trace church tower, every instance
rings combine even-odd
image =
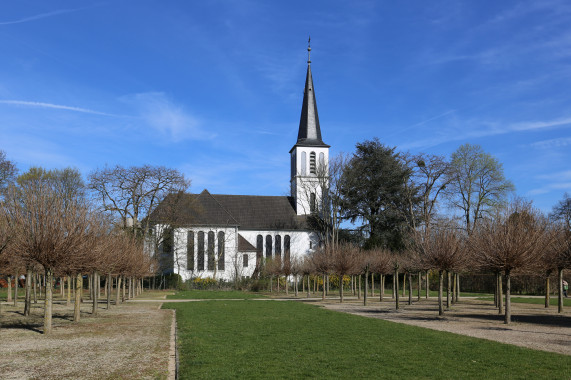
[[[322,139],[316,103],[312,77],[310,56],[311,48],[308,42],[308,62],[302,108],[297,141],[290,151],[291,161],[291,195],[295,201],[297,215],[306,215],[319,212],[323,194],[328,186],[328,171],[329,145],[325,144]]]

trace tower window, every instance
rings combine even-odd
[[[316,154],[315,152],[311,152],[310,155],[310,173],[312,174],[316,174]]]
[[[315,213],[316,211],[316,197],[315,193],[311,193],[310,196],[310,211],[311,213]]]
[[[306,159],[306,152],[302,152],[301,155],[301,175],[306,175],[306,170],[307,164]]]

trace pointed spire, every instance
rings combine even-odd
[[[311,50],[309,38],[308,43],[308,63],[303,100],[297,141],[296,145],[307,146],[327,146],[322,140],[320,127],[316,103],[312,78],[310,54]]]

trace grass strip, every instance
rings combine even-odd
[[[373,378],[399,379],[406,378],[425,379],[494,378],[498,379],[565,378],[571,373],[571,357],[563,355],[533,350],[495,342],[331,311],[311,305],[294,302],[264,301],[206,301],[197,303],[164,303],[163,308],[177,308],[177,316],[181,378],[209,378],[224,379],[247,378]]]
[[[261,294],[232,290],[225,291],[223,290],[190,290],[186,291],[178,291],[173,295],[168,295],[166,299],[242,299],[265,298],[265,296]]]

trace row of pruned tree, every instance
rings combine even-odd
[[[112,282],[116,285],[115,304],[125,299],[126,287],[131,298],[141,290],[141,278],[155,273],[157,265],[154,259],[144,253],[141,240],[134,234],[117,227],[110,216],[89,202],[80,173],[75,169],[49,170],[34,167],[17,178],[15,169],[0,187],[0,273],[18,279],[19,275],[26,273],[26,291],[24,315],[30,315],[32,296],[38,282],[36,273],[41,273],[45,291],[44,304],[44,334],[51,331],[52,307],[54,282],[56,278],[67,279],[68,289],[68,301],[72,284],[75,292],[74,321],[79,320],[84,276],[88,276],[93,304],[92,313],[96,315],[101,282],[100,275],[106,276],[107,306],[111,305]]]
[[[295,287],[297,294],[297,275],[321,276],[323,280],[322,297],[325,298],[327,277],[334,274],[340,278],[347,276],[364,276],[365,290],[363,303],[367,304],[369,276],[374,273],[380,276],[380,298],[382,302],[385,289],[385,276],[393,278],[393,294],[397,310],[399,306],[399,275],[402,274],[403,285],[408,282],[408,302],[412,304],[412,276],[417,275],[420,300],[421,277],[424,273],[428,282],[428,271],[435,271],[438,275],[438,305],[439,315],[444,314],[444,283],[446,283],[446,309],[455,299],[451,295],[451,286],[459,286],[457,273],[493,273],[497,276],[496,303],[499,313],[505,314],[505,323],[511,323],[511,278],[515,275],[545,276],[547,283],[551,273],[558,272],[558,311],[563,312],[563,270],[571,268],[571,233],[566,224],[554,222],[532,207],[530,203],[517,199],[482,220],[469,234],[454,220],[441,220],[428,231],[418,231],[403,250],[397,251],[381,248],[364,249],[355,244],[348,243],[332,244],[321,247],[304,260],[275,260],[267,264],[266,273],[276,277],[293,275],[296,280]],[[344,301],[344,293],[341,281],[339,288],[340,303]],[[549,297],[548,285],[545,298]],[[425,288],[428,294],[428,283]]]

